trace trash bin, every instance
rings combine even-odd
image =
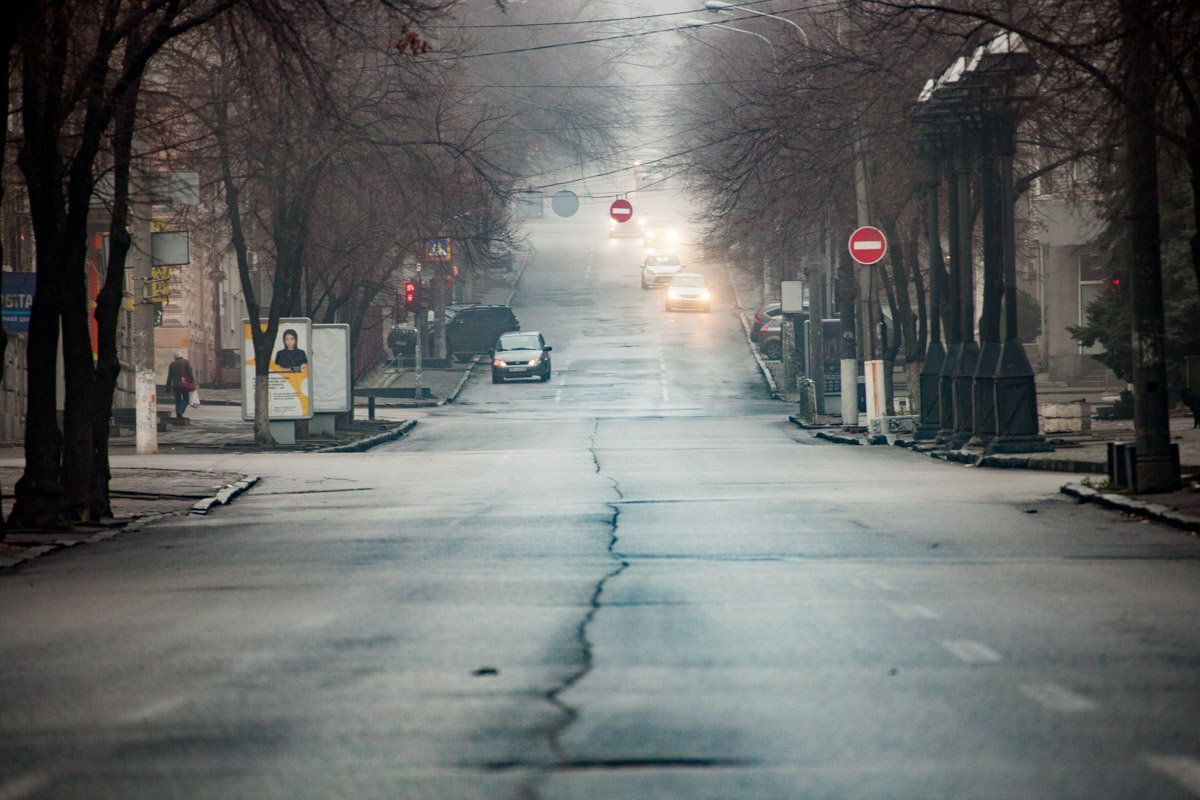
[[[407,326],[395,326],[389,333],[387,340],[387,346],[392,352],[394,357],[411,357],[415,356],[418,333],[415,328]]]

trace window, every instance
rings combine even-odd
[[[1091,250],[1085,250],[1078,255],[1078,324],[1084,324],[1086,320],[1086,310],[1091,301],[1102,294],[1106,289],[1110,275],[1110,261],[1107,255]],[[1091,347],[1080,347],[1080,353],[1089,355],[1104,352],[1104,348],[1097,344]]]

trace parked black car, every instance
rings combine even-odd
[[[778,302],[774,302],[758,307],[755,311],[752,322],[750,326],[750,339],[757,344],[759,341],[759,333],[763,324],[772,319],[778,319],[782,314],[782,304]]]
[[[475,355],[489,351],[503,333],[520,330],[520,324],[509,305],[481,305],[449,306],[446,310],[446,335],[447,353],[459,360],[466,360]]]
[[[782,355],[782,317],[768,317],[759,327],[753,340],[757,342],[761,353],[764,358],[772,360],[779,360]]]

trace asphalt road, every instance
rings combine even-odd
[[[171,521],[0,574],[0,800],[35,798],[485,798],[729,800],[779,798],[1186,798],[1200,796],[1200,634],[1192,616],[1200,598],[1200,548],[1184,534],[1071,503],[1055,493],[1064,475],[964,468],[885,448],[840,447],[816,441],[784,422],[786,406],[767,399],[721,276],[713,272],[714,313],[664,313],[661,293],[638,288],[636,242],[606,240],[595,206],[573,221],[545,221],[534,232],[537,254],[514,305],[525,330],[542,330],[555,348],[552,381],[493,385],[480,369],[455,404],[427,412],[413,435],[360,455],[161,456],[153,463],[254,471],[265,477],[255,490],[210,517]]]

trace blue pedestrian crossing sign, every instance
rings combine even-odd
[[[428,260],[438,262],[447,262],[452,260],[451,251],[451,239],[446,237],[427,239],[426,257]]]

